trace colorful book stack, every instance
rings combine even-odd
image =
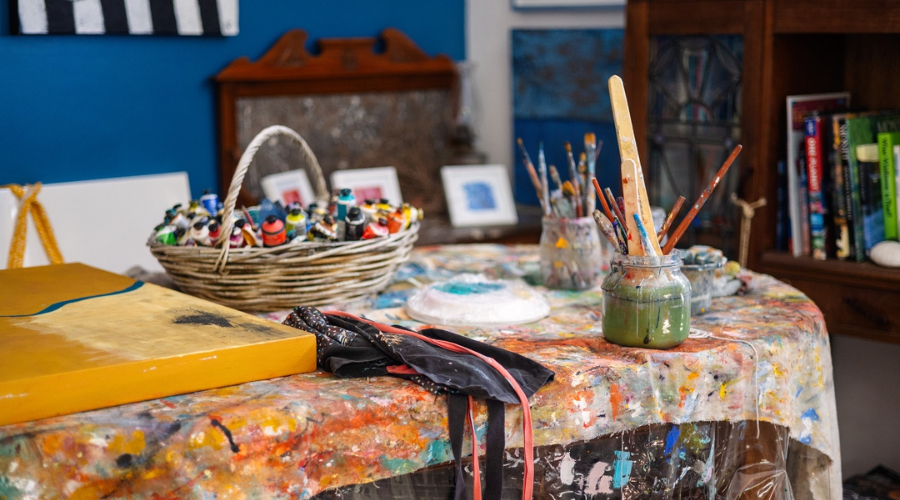
[[[900,111],[848,112],[849,94],[832,94],[808,96],[789,96],[788,101],[789,124],[803,120],[803,138],[795,147],[789,146],[798,139],[796,131],[789,130],[788,175],[786,180],[787,206],[780,209],[791,222],[787,249],[797,256],[806,255],[819,260],[832,259],[864,261],[874,245],[885,240],[897,240],[900,235],[897,196],[900,191]]]

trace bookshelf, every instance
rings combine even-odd
[[[775,251],[777,161],[786,157],[786,122],[785,101],[786,95],[851,91],[853,107],[873,109],[900,109],[900,1],[882,0],[629,0],[626,13],[625,56],[624,77],[637,137],[648,137],[650,48],[653,37],[677,35],[739,35],[743,37],[743,55],[740,126],[743,149],[738,195],[751,202],[764,195],[770,204],[758,210],[752,224],[748,268],[770,274],[797,287],[811,297],[823,311],[829,332],[900,344],[900,269],[887,269],[867,263],[797,258]],[[642,158],[647,156],[648,141],[640,145]]]

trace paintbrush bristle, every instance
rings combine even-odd
[[[567,153],[572,153],[571,143],[570,145],[570,143],[566,141],[564,144],[565,150],[566,148]]]
[[[596,143],[596,137],[594,133],[590,132],[585,134],[584,138],[585,144],[590,144],[592,145]]]
[[[573,184],[568,180],[563,183],[562,188],[562,193],[567,196],[574,196],[575,193]]]
[[[517,142],[519,146],[523,146],[523,140],[521,138],[517,138]]]

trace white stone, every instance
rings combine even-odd
[[[896,241],[883,241],[873,246],[870,252],[870,257],[873,262],[882,266],[889,267],[900,267],[900,242]]]

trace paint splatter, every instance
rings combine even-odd
[[[677,441],[680,434],[680,426],[674,426],[668,433],[666,439],[666,444],[664,452],[665,456],[666,455],[670,454],[674,447]]]
[[[630,458],[630,452],[621,451],[615,451],[616,459],[614,464],[613,487],[619,489],[625,484],[629,482],[632,470],[633,461],[628,459]]]
[[[574,474],[575,460],[571,456],[569,452],[566,452],[561,461],[560,466],[560,480],[563,484],[570,485],[574,482]]]
[[[608,494],[613,492],[610,486],[613,478],[604,474],[609,464],[601,461],[594,464],[591,469],[585,482],[585,486],[584,493],[587,495]]]

